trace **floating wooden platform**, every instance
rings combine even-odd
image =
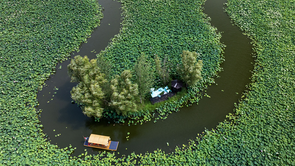
[[[164,101],[170,98],[171,97],[172,97],[177,93],[171,92],[168,93],[163,95],[160,96],[162,97],[158,97],[150,98],[151,103],[153,104]]]
[[[119,142],[117,141],[111,141],[110,138],[111,137],[99,135],[93,134],[91,134],[90,137],[85,137],[84,146],[89,147],[101,149],[115,151],[117,150]]]

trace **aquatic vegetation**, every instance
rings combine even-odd
[[[42,126],[38,119],[39,110],[34,109],[38,104],[36,97],[38,89],[42,89],[42,85],[49,76],[55,72],[57,62],[67,59],[70,52],[78,49],[81,42],[85,42],[102,17],[101,8],[95,0],[70,0],[62,2],[58,1],[11,1],[5,0],[0,2],[5,9],[1,11],[1,31],[0,82],[0,109],[1,113],[0,138],[0,165],[25,164],[56,165],[60,163],[74,165],[86,161],[92,157],[85,153],[72,160],[69,155],[75,148],[71,147],[60,149],[55,145],[50,144],[47,137],[42,131]],[[168,61],[176,64],[182,50],[198,51],[207,64],[205,78],[200,84],[204,87],[207,82],[214,82],[212,78],[220,68],[222,47],[219,42],[220,34],[215,33],[216,29],[210,26],[205,16],[201,11],[201,3],[197,1],[187,1],[187,3],[157,1],[155,5],[149,1],[122,1],[125,20],[120,34],[115,37],[103,55],[114,61],[121,62],[120,64],[114,63],[113,75],[131,66],[140,54],[138,50],[150,56],[154,54],[161,56],[168,55]],[[131,156],[116,160],[113,153],[102,153],[92,158],[99,160],[91,162],[96,164],[125,161],[130,162]],[[173,110],[181,105],[169,104],[161,110]],[[171,12],[167,5],[173,8],[173,15],[168,19],[167,11]],[[147,21],[160,23],[149,27]],[[145,15],[150,19],[143,21],[141,15]],[[190,97],[180,99],[181,103],[187,101]],[[153,16],[146,15],[152,9]],[[139,24],[129,24],[132,20]],[[130,26],[138,26],[130,31]],[[155,36],[147,38],[150,34]],[[121,52],[114,53],[117,49]],[[133,12],[135,14],[127,14]]]
[[[189,144],[182,147],[177,148],[173,154],[168,154],[160,150],[142,155],[133,155],[134,160],[140,158],[140,162],[136,164],[150,165],[154,164],[165,165],[242,165],[294,165],[295,158],[294,143],[295,138],[294,127],[295,94],[294,55],[295,46],[294,39],[294,2],[288,1],[250,0],[241,1],[239,0],[228,0],[226,11],[232,19],[252,40],[256,54],[255,67],[253,71],[252,82],[249,86],[249,91],[245,92],[242,99],[236,107],[235,114],[229,114],[228,119],[220,123],[215,130],[210,131],[206,130],[201,134],[199,134],[195,140],[191,140]]]
[[[107,48],[98,55],[106,58],[112,63],[112,75],[116,75],[127,69],[132,70],[139,56],[143,53],[147,56],[148,61],[152,64],[154,70],[160,71],[157,64],[154,59],[157,57],[162,60],[161,66],[167,69],[157,76],[166,85],[170,77],[174,79],[180,77],[177,72],[177,66],[181,61],[181,55],[183,50],[187,50],[198,53],[197,61],[202,59],[203,64],[202,75],[203,78],[196,84],[190,87],[184,95],[177,101],[163,103],[155,111],[160,114],[159,119],[164,119],[171,113],[177,111],[181,106],[197,102],[202,98],[200,91],[206,89],[209,84],[214,82],[213,77],[217,75],[217,72],[221,71],[220,65],[224,60],[222,56],[223,46],[220,42],[221,35],[217,33],[215,28],[210,25],[209,20],[202,11],[201,2],[193,0],[188,0],[184,2],[176,1],[160,1],[138,0],[133,1],[127,0],[121,0],[123,7],[123,17],[122,28],[119,34],[113,38]],[[139,123],[152,120],[150,113],[151,112],[143,109],[138,112],[130,113],[126,116],[116,115],[115,111],[107,110],[104,116],[113,119],[118,119],[117,122],[132,121]],[[163,86],[160,80],[154,83],[156,87]]]
[[[198,136],[195,140],[191,140],[189,144],[182,147],[177,148],[175,152],[170,155],[160,150],[140,156],[140,164],[147,165],[156,164],[183,165],[183,164],[200,165],[294,165],[295,158],[294,143],[295,138],[294,129],[294,112],[295,108],[294,71],[294,53],[295,47],[293,38],[294,34],[294,22],[289,20],[294,20],[294,2],[288,1],[250,0],[243,1],[237,0],[229,0],[226,10],[232,19],[252,40],[256,54],[256,58],[255,67],[253,71],[252,82],[249,86],[249,91],[245,92],[242,99],[236,107],[235,114],[229,114],[227,120],[219,124],[216,130],[209,131],[207,130]]]
[[[1,27],[0,56],[0,139],[0,165],[18,165],[34,163],[38,165],[56,165],[56,163],[64,163],[63,160],[69,160],[68,156],[74,148],[58,149],[56,145],[51,145],[47,140],[41,129],[42,127],[38,119],[38,115],[41,111],[34,108],[38,105],[37,96],[38,89],[41,89],[44,82],[54,71],[58,62],[63,61],[68,57],[70,52],[79,49],[79,45],[89,37],[93,29],[99,25],[100,20],[103,16],[101,12],[101,7],[93,0],[79,1],[81,0],[52,1],[26,0],[28,1],[17,0],[15,1],[3,0],[0,4],[2,8],[0,22]]]
[[[294,66],[294,52],[295,48],[294,41],[294,2],[288,1],[250,0],[241,1],[239,0],[229,0],[226,10],[233,20],[252,40],[256,54],[256,58],[255,67],[253,71],[252,82],[249,86],[249,91],[245,92],[242,99],[236,107],[235,114],[229,114],[227,120],[219,124],[216,130],[209,131],[207,130],[198,136],[195,140],[191,140],[189,144],[182,147],[177,148],[173,154],[167,154],[159,149],[151,153],[141,154],[132,154],[124,159],[124,164],[132,164],[131,162],[137,160],[137,165],[151,165],[155,164],[162,165],[225,165],[294,165],[295,158],[294,145],[295,136],[294,129],[294,112],[295,108],[294,93]]]
[[[181,165],[185,164],[200,165],[244,165],[248,164],[257,165],[294,165],[295,158],[294,149],[294,111],[295,107],[294,96],[294,41],[294,1],[246,0],[229,0],[227,11],[235,23],[251,37],[257,54],[252,83],[235,110],[235,114],[227,117],[232,120],[219,123],[216,130],[206,131],[193,140],[187,145],[177,148],[174,153],[168,154],[160,150],[144,154],[133,154],[116,159],[114,153],[103,152],[94,156],[84,153],[77,157],[69,157],[73,147],[60,149],[55,145],[50,144],[41,130],[42,126],[37,118],[39,111],[33,108],[38,105],[36,98],[37,90],[55,67],[57,62],[65,59],[70,51],[77,49],[80,43],[84,41],[98,21],[102,16],[96,1],[88,0],[81,1],[71,0],[65,2],[41,1],[9,1],[5,0],[0,2],[5,9],[1,11],[1,28],[0,83],[0,159],[0,165],[29,165],[33,163],[37,165],[100,165],[105,164],[142,165]],[[152,2],[152,6],[146,5],[147,8],[153,9],[155,14],[160,11],[168,13],[178,11],[180,18],[187,12],[183,7],[194,7],[195,12],[190,16],[205,20],[200,7],[204,2],[203,0],[185,3],[181,3],[172,10],[166,11],[161,3],[166,3],[166,6],[173,6],[175,2],[160,0],[150,0],[143,3]],[[139,10],[136,1],[124,1],[123,9],[127,20],[129,10]],[[212,40],[220,41],[209,35],[207,30],[203,33],[195,34],[201,39],[194,42]],[[142,46],[150,41],[144,39],[132,38],[132,42],[141,41]],[[178,47],[186,45],[185,40],[177,40],[180,42],[172,47]],[[176,34],[171,34],[154,41],[160,43],[164,39]],[[170,21],[163,16],[154,21]],[[191,23],[184,20],[178,20],[188,27]],[[204,69],[214,74],[215,67]],[[148,15],[148,12],[139,12],[134,18],[140,15]],[[120,43],[113,42],[108,48],[114,47]],[[212,58],[217,67],[220,60]],[[207,25],[198,25],[202,29],[206,27],[213,28]],[[153,33],[165,34],[166,30]],[[136,29],[141,32],[143,25]],[[171,110],[175,105],[167,106]],[[202,57],[203,51],[199,52],[195,49]],[[122,63],[129,62],[123,58]],[[167,32],[174,31],[171,27]],[[156,53],[161,56],[166,53]],[[156,7],[162,9],[157,12]],[[190,98],[183,98],[183,102]],[[149,22],[146,20],[138,21],[141,22]],[[119,40],[119,36],[113,40]],[[189,48],[185,50],[195,51]],[[171,55],[179,55],[179,52]],[[152,46],[157,48],[157,44]],[[217,50],[212,50],[212,54]],[[126,52],[125,56],[130,56]]]

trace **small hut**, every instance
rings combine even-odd
[[[100,145],[107,146],[109,145],[109,141],[111,140],[109,136],[105,136],[93,134],[91,134],[88,141],[90,143],[96,144]]]
[[[176,92],[174,93],[181,91],[182,87],[183,87],[183,83],[181,81],[177,80],[173,80],[172,82],[171,80],[171,86],[172,92]]]
[[[111,138],[108,136],[99,135],[95,134],[92,134],[88,137],[84,137],[84,146],[89,147],[102,149],[107,150],[116,151],[118,147],[119,142],[117,141],[111,141]]]

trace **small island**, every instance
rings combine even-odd
[[[202,60],[198,60],[199,54],[195,52],[183,51],[181,55],[181,62],[177,66],[173,66],[168,62],[166,57],[162,60],[159,56],[149,57],[143,53],[139,56],[133,67],[129,70],[125,70],[119,75],[111,75],[112,65],[108,60],[102,56],[100,56],[96,59],[89,60],[87,56],[76,56],[68,66],[68,72],[71,78],[71,82],[78,82],[78,85],[71,90],[71,96],[74,101],[81,106],[83,113],[89,117],[94,117],[98,122],[100,118],[105,118],[112,119],[118,122],[124,122],[125,119],[132,118],[137,120],[144,119],[144,115],[151,114],[158,106],[149,106],[159,102],[162,105],[166,103],[164,101],[177,94],[183,85],[187,88],[195,86],[198,81],[202,79],[201,74],[203,64]],[[170,67],[176,68],[176,73],[170,73]],[[151,97],[151,92],[157,95]],[[184,87],[181,91],[185,91]],[[173,92],[169,90],[173,88]],[[183,95],[179,92],[179,96]],[[158,91],[153,90],[158,89]]]

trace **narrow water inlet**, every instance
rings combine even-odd
[[[46,86],[39,92],[37,97],[39,102],[38,109],[43,109],[40,120],[43,125],[43,132],[48,135],[48,138],[52,144],[56,144],[62,148],[69,146],[70,144],[77,148],[74,155],[77,155],[84,152],[83,140],[83,136],[90,135],[91,131],[87,126],[90,123],[98,124],[92,121],[92,119],[85,116],[77,105],[71,103],[72,99],[71,98],[70,92],[73,87],[77,85],[77,83],[71,83],[67,71],[67,66],[70,62],[70,59],[57,65],[55,75],[50,76],[49,80],[45,81]],[[121,8],[121,4],[117,2],[109,0],[99,0],[99,4],[103,7],[103,12],[104,16],[99,25],[93,32],[87,42],[82,44],[79,52],[73,52],[71,55],[71,60],[77,55],[85,56],[86,55],[91,59],[96,58],[96,55],[102,50],[106,48],[111,38],[118,34],[121,26],[120,24],[122,20],[120,8]],[[56,135],[61,134],[60,137]]]
[[[209,0],[204,4],[205,12],[211,19],[211,24],[216,27],[222,34],[221,42],[226,45],[225,52],[225,61],[222,65],[224,71],[219,73],[220,78],[216,78],[217,85],[213,85],[208,88],[207,93],[211,98],[204,97],[199,103],[187,108],[181,108],[180,112],[169,115],[167,119],[156,123],[151,122],[141,125],[133,126],[115,125],[104,122],[96,123],[90,118],[83,115],[81,109],[71,102],[70,91],[77,83],[70,83],[70,79],[67,74],[67,67],[69,60],[57,65],[57,72],[46,83],[48,86],[38,93],[39,109],[43,109],[40,120],[44,127],[43,131],[50,137],[51,143],[56,144],[62,148],[71,145],[77,148],[74,155],[78,155],[84,152],[84,149],[88,149],[88,153],[95,153],[100,150],[83,147],[83,136],[89,136],[91,133],[111,136],[112,140],[120,141],[118,151],[121,154],[129,154],[132,152],[140,153],[151,152],[158,148],[163,150],[168,153],[174,151],[176,145],[187,144],[189,139],[194,139],[198,133],[203,132],[205,128],[210,129],[215,128],[218,123],[224,121],[227,114],[232,112],[234,108],[234,103],[237,103],[245,89],[245,85],[250,83],[251,71],[253,68],[252,47],[248,38],[242,34],[238,27],[232,25],[230,19],[224,11],[223,4],[227,0]],[[104,9],[103,13],[104,17],[101,22],[101,26],[96,29],[86,43],[82,44],[79,53],[73,53],[72,58],[77,55],[86,55],[91,58],[95,58],[95,54],[104,49],[110,40],[114,35],[119,33],[121,19],[120,10],[120,3],[108,0],[98,0]],[[130,133],[129,141],[126,140],[127,132]],[[90,52],[96,49],[96,53]],[[55,91],[55,87],[59,89]],[[60,65],[62,68],[58,69]]]

